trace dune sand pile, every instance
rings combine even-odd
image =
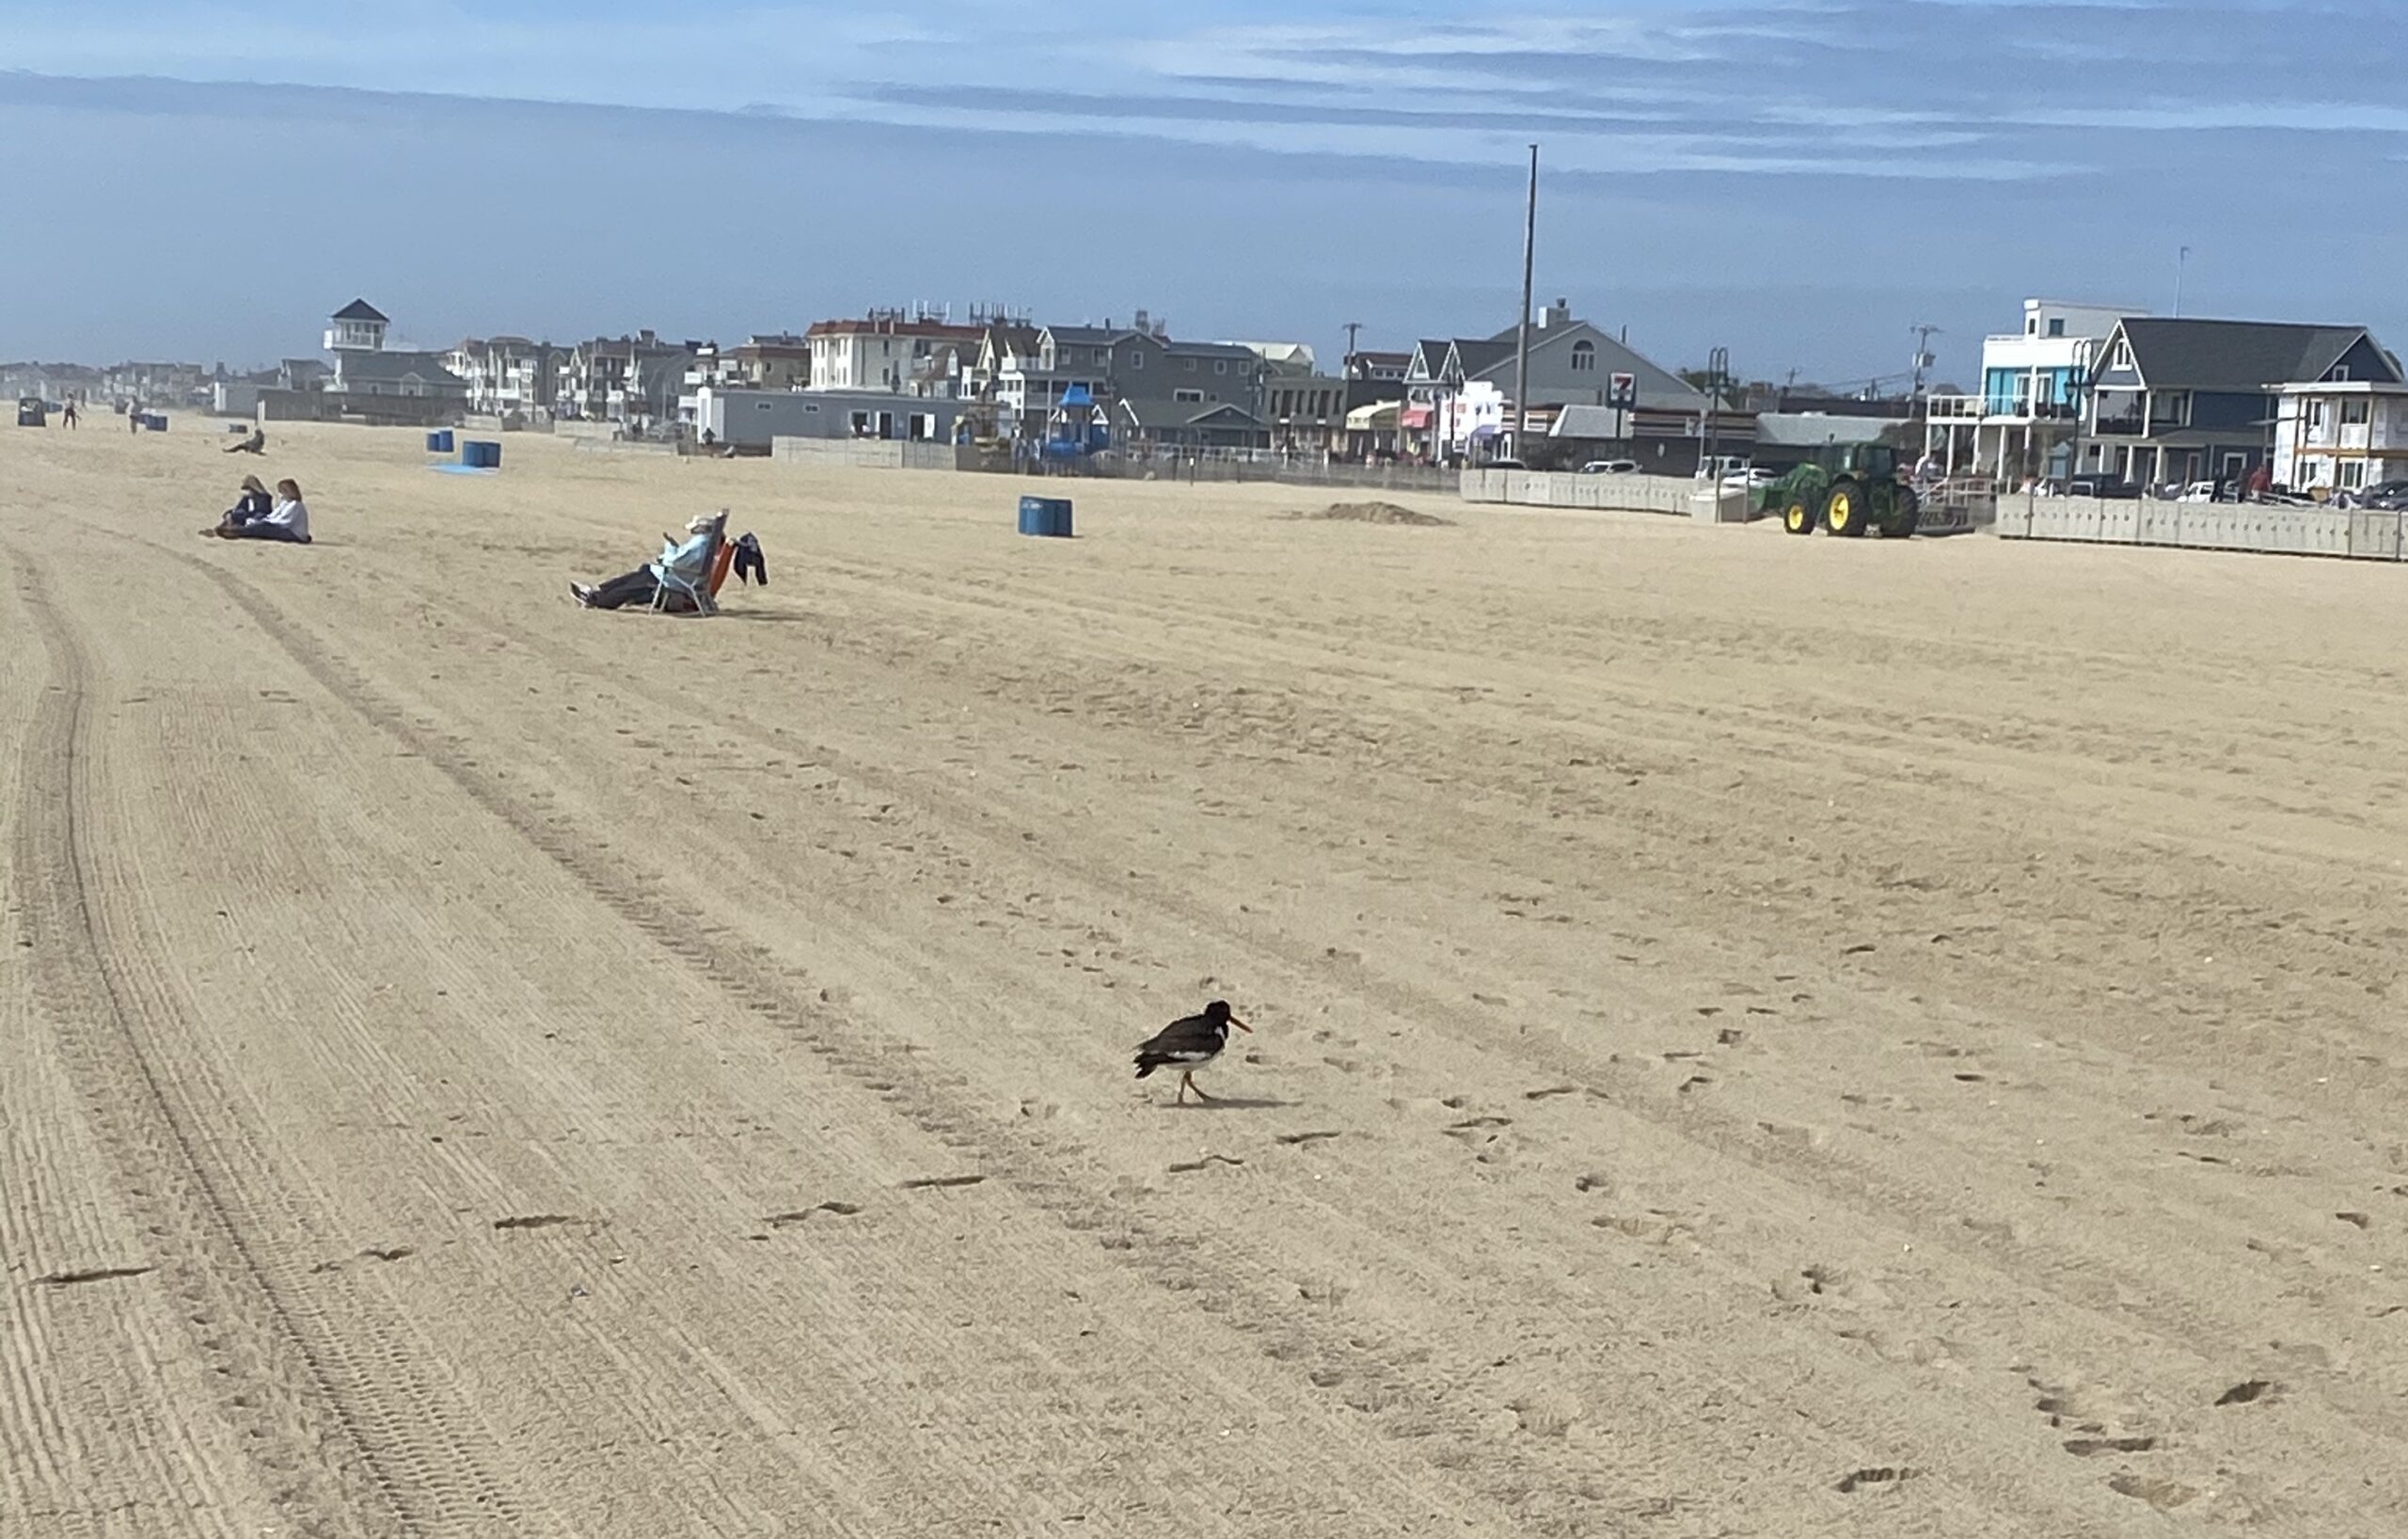
[[[1382,500],[1334,504],[1318,511],[1292,515],[1295,518],[1322,521],[1339,521],[1421,527],[1449,526],[1453,521]]]

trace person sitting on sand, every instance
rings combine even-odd
[[[237,525],[226,523],[200,532],[204,536],[235,539],[260,539],[302,544],[312,543],[309,526],[309,513],[296,482],[289,478],[277,482],[274,501],[266,512]]]
[[[272,510],[273,500],[266,487],[256,475],[245,475],[237,502],[223,515],[217,526],[202,533],[215,535],[238,530],[254,521],[265,517]]]
[[[258,454],[263,453],[265,436],[262,428],[255,426],[250,434],[243,439],[228,447],[224,452],[244,452]]]
[[[707,576],[706,563],[727,516],[723,513],[716,516],[697,516],[685,526],[689,537],[681,544],[664,533],[662,553],[656,561],[595,585],[570,583],[571,594],[578,603],[589,609],[615,610],[632,604],[650,606],[657,598],[662,569],[672,569],[682,579],[698,584]]]

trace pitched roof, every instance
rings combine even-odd
[[[2368,333],[2364,327],[2197,319],[2127,317],[2120,324],[2142,375],[2155,387],[2239,393],[2258,392],[2279,383],[2319,380]]]
[[[1456,339],[1452,345],[1457,369],[1466,379],[1478,376],[1513,358],[1516,350],[1513,340],[1495,340]]]
[[[466,382],[445,366],[442,354],[387,351],[353,351],[338,355],[337,374],[345,381],[371,380],[397,381],[415,373],[426,384],[466,386]]]
[[[1231,413],[1246,426],[1259,426],[1258,420],[1242,406],[1230,402],[1182,402],[1156,397],[1122,397],[1117,402],[1117,406],[1140,426],[1157,427],[1201,424],[1208,419]]]
[[[389,319],[371,306],[362,298],[355,299],[329,318],[340,321],[364,321],[389,324]]]

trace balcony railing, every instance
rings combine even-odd
[[[2145,418],[2139,410],[2098,418],[2093,430],[2098,436],[2139,437],[2144,435]]]

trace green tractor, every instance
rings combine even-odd
[[[1882,443],[1826,446],[1813,462],[1795,468],[1773,486],[1770,506],[1780,512],[1785,531],[1794,535],[1810,535],[1819,524],[1834,535],[1853,537],[1877,528],[1885,538],[1904,538],[1915,532],[1921,509],[1914,490],[1899,480],[1895,449]]]

